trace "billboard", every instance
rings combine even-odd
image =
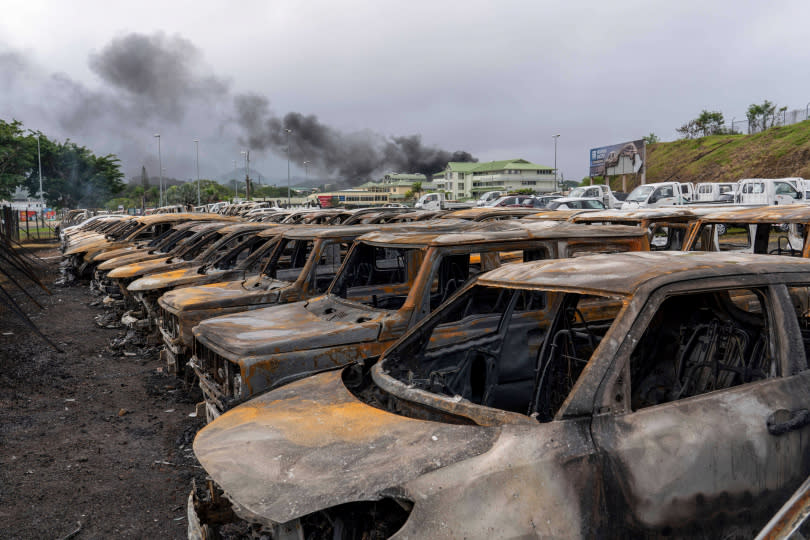
[[[643,139],[591,149],[590,153],[590,171],[589,176],[610,176],[639,173],[644,165],[643,160],[645,155]]]

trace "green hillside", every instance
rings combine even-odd
[[[700,182],[731,181],[753,177],[771,178],[796,176],[810,178],[810,120],[801,123],[780,127],[775,127],[754,135],[716,135],[695,139],[653,144],[647,147],[647,183],[665,181]]]

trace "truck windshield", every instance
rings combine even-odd
[[[417,248],[395,248],[376,246],[360,243],[351,252],[348,259],[334,280],[330,292],[345,299],[365,304],[378,309],[399,309],[404,303],[412,287],[412,279],[415,275],[422,257],[422,250]]]
[[[570,192],[568,196],[571,198],[574,198],[583,197],[586,190],[587,189],[583,187],[579,187],[574,189]]]
[[[642,202],[646,201],[649,196],[655,188],[655,186],[649,185],[643,185],[636,188],[627,196],[626,201],[637,202]]]

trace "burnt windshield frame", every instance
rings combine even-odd
[[[424,253],[425,249],[421,247],[402,247],[382,246],[364,242],[355,242],[352,247],[327,291],[327,294],[333,295],[347,301],[353,302],[348,296],[349,281],[355,279],[361,265],[369,265],[368,261],[361,261],[361,257],[368,257],[368,250],[393,250],[399,252],[397,259],[403,261],[404,279],[401,283],[407,283],[411,277],[409,273],[415,270],[408,265],[416,263],[416,267],[421,266],[422,258],[414,259],[413,255]],[[363,302],[356,302],[364,305],[368,305]],[[417,272],[413,272],[414,279]]]
[[[315,238],[299,239],[282,237],[275,247],[272,253],[261,270],[261,274],[272,279],[277,279],[278,271],[283,271],[299,269],[299,272],[304,269],[315,247]],[[290,254],[289,263],[286,268],[281,268],[280,261],[286,249],[292,244],[292,251]],[[293,282],[297,280],[294,279],[290,280],[283,280]]]

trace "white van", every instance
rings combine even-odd
[[[737,193],[737,202],[743,204],[783,205],[786,204],[792,204],[804,198],[797,181],[802,179],[792,178],[774,179],[753,178],[739,180],[739,187]]]

